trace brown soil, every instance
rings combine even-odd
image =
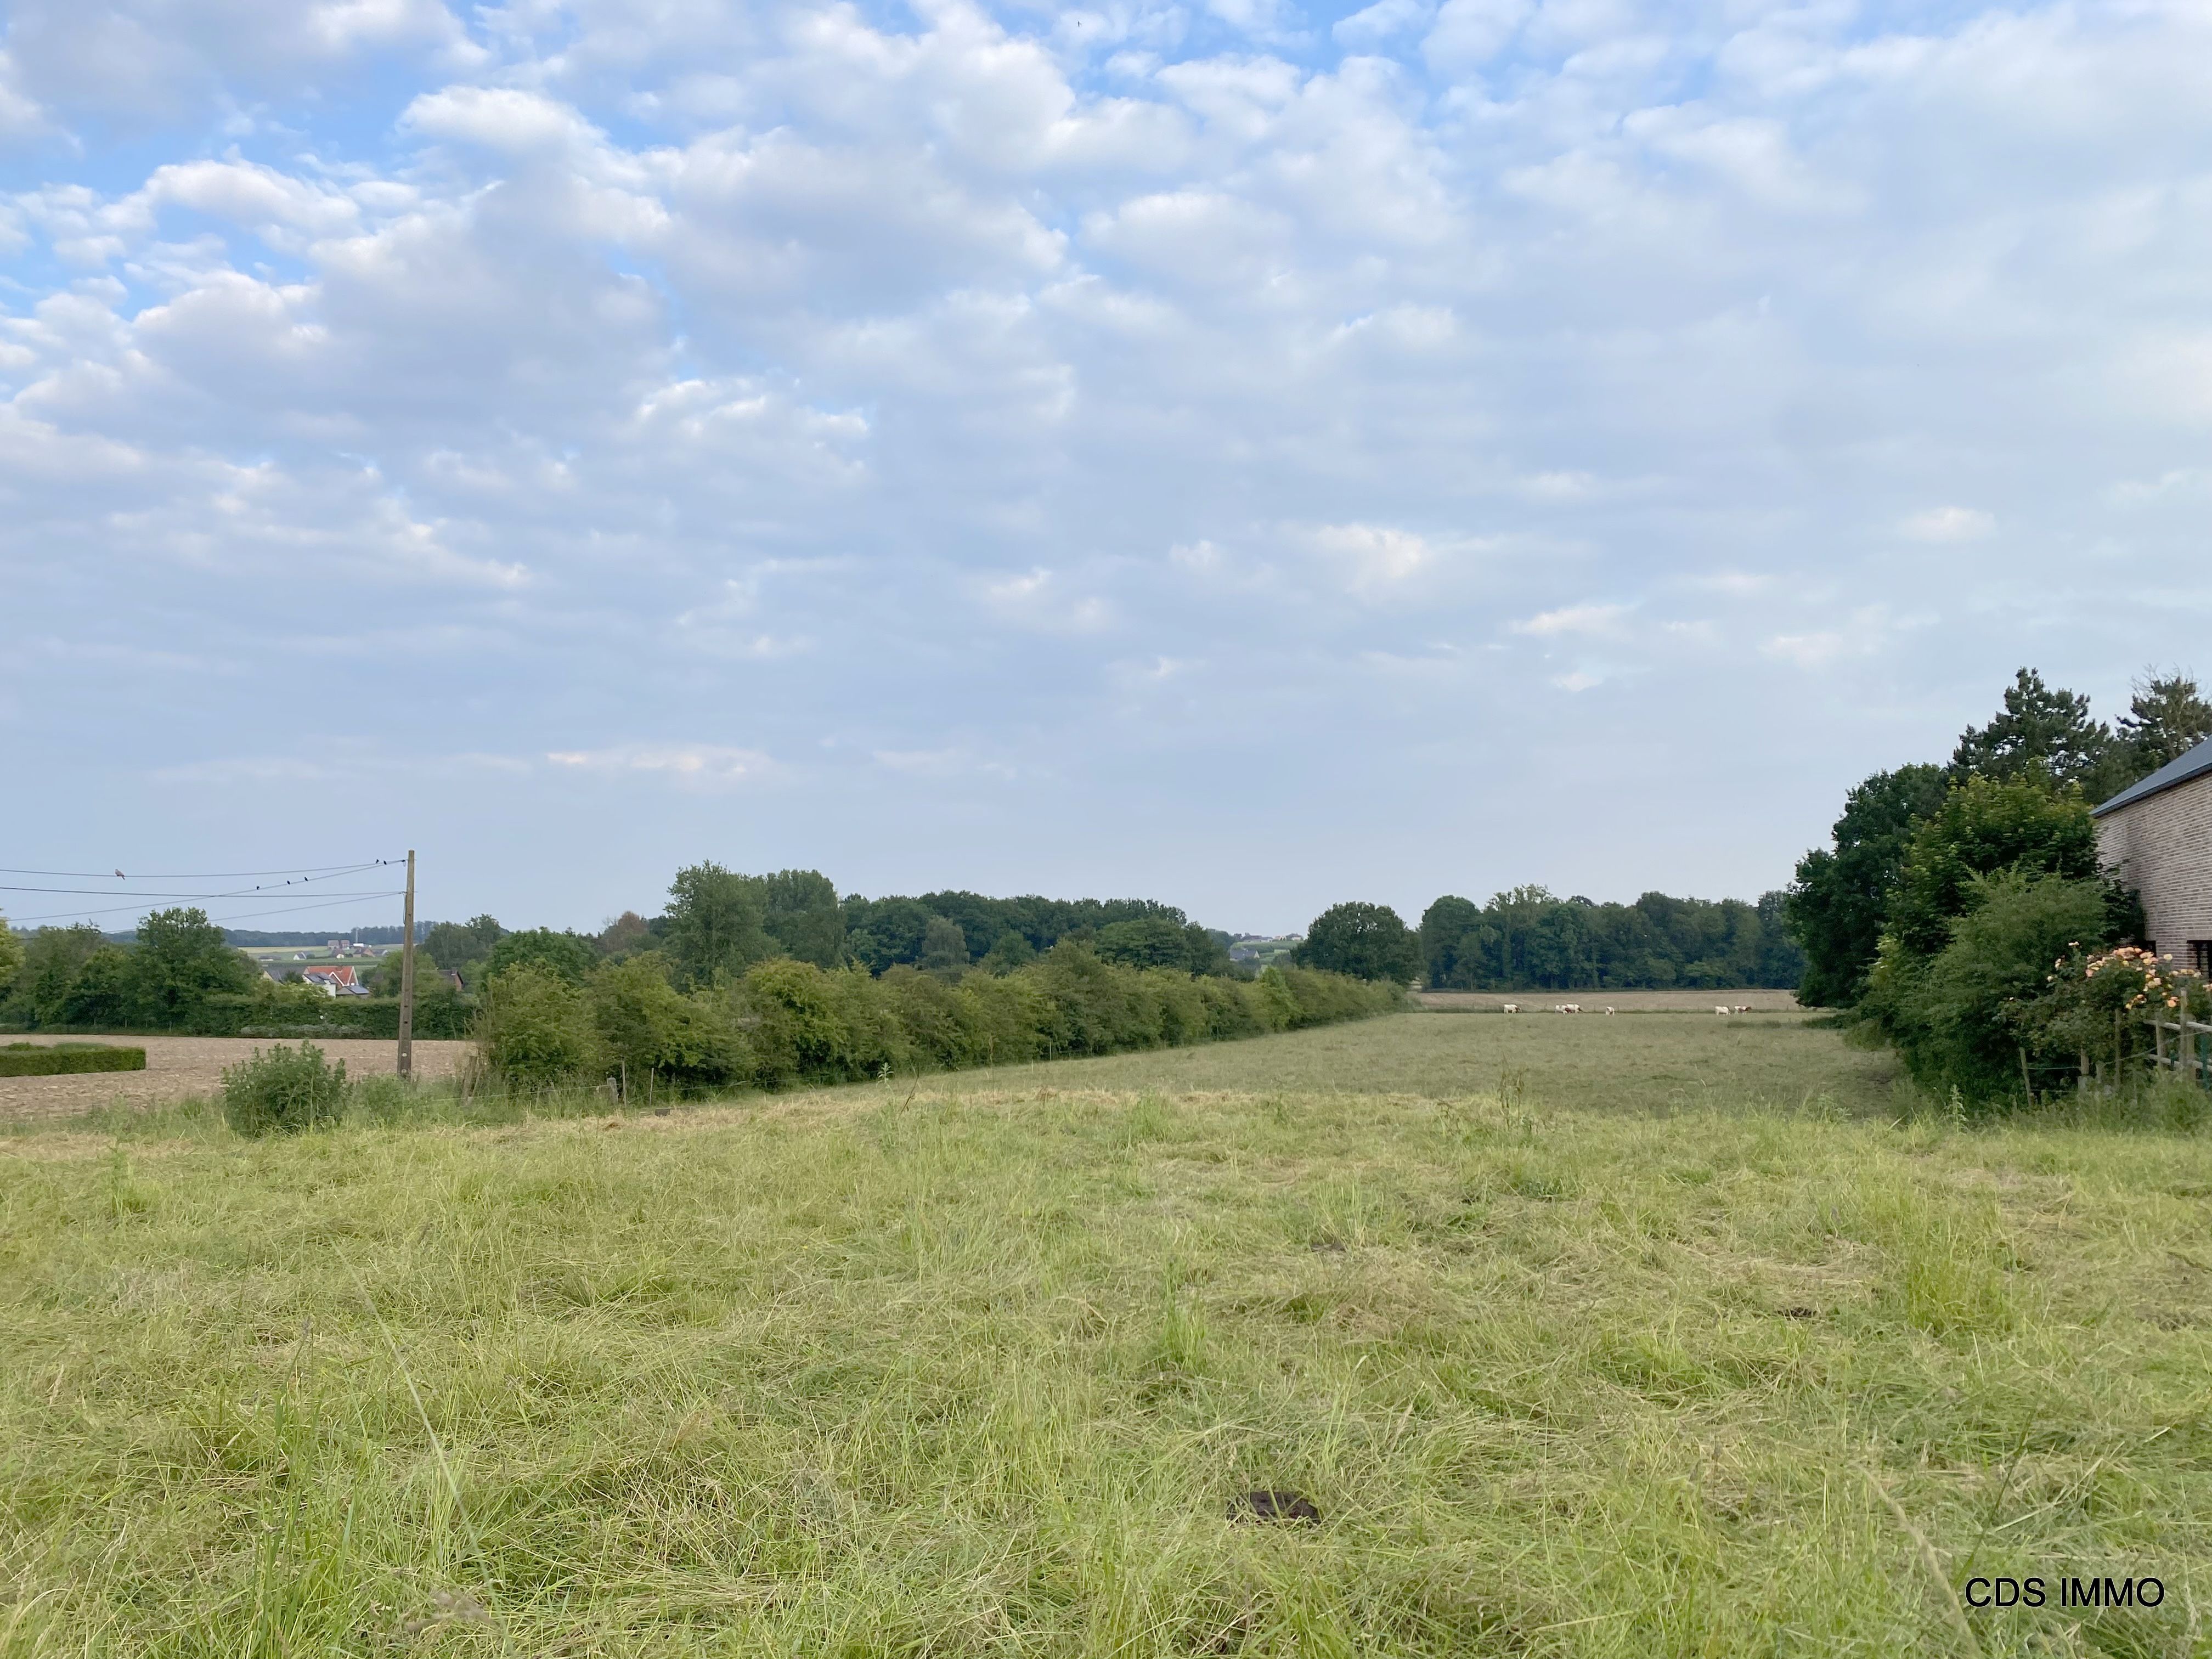
[[[147,1049],[147,1069],[143,1071],[37,1078],[0,1078],[0,1121],[21,1121],[68,1116],[115,1104],[148,1106],[218,1091],[222,1068],[274,1044],[269,1039],[143,1036],[43,1038],[33,1036],[9,1041],[106,1041]],[[396,1043],[380,1040],[341,1039],[319,1044],[332,1061],[343,1060],[350,1075],[389,1073],[396,1070]],[[465,1042],[418,1040],[413,1044],[414,1072],[418,1079],[433,1079],[451,1075],[469,1046]]]

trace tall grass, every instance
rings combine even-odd
[[[0,1654],[1693,1655],[2201,1652],[2212,1484],[2206,1437],[2212,1141],[2197,1133],[2039,1123],[1985,1130],[1837,1109],[1820,1067],[1856,1064],[1829,1033],[1805,1033],[1799,1077],[1733,1032],[1616,1050],[1613,1101],[1567,1104],[1589,1076],[1569,1021],[1502,1077],[1479,1021],[1411,1018],[1235,1046],[1259,1087],[1190,1089],[1128,1057],[641,1115],[398,1122],[248,1143],[185,1113],[139,1139],[55,1129],[0,1142]],[[2170,1588],[2157,1613],[1949,1612],[1967,1571],[2159,1574]],[[1414,1048],[1432,1081],[1486,1071],[1467,1088],[1358,1088]],[[1316,1524],[1256,1522],[1242,1495],[1263,1489],[1310,1499]],[[1685,1094],[1698,1042],[1738,1067]]]

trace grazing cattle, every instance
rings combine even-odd
[[[1555,1005],[1553,1011],[1557,1013],[1568,1014],[1578,1014],[1583,1011],[1579,1004],[1565,1004],[1563,1005]]]
[[[1609,1006],[1605,1008],[1604,1012],[1607,1016],[1613,1016],[1616,1012],[1616,1009],[1613,1006]]]
[[[1715,1006],[1714,1011],[1717,1015],[1724,1016],[1729,1015],[1735,1011],[1728,1005],[1719,1005]]]
[[[1750,1005],[1735,1005],[1733,1012],[1736,1013],[1746,1013],[1752,1011]]]
[[[1509,1003],[1501,1004],[1501,1012],[1509,1014],[1516,1014],[1521,1011],[1518,1003]]]

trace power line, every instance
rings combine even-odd
[[[290,914],[300,911],[331,908],[361,898],[376,898],[402,896],[404,890],[380,890],[328,896],[313,903],[248,913],[225,918],[209,917],[210,923],[246,919],[256,915]],[[80,909],[40,915],[15,918],[14,921],[25,923],[59,920],[67,917],[93,917],[139,911],[143,907],[135,903],[96,909]]]
[[[108,896],[154,899],[216,899],[248,896],[264,891],[272,894],[281,890],[259,887],[220,892],[187,892],[150,890],[125,893],[113,889],[88,889],[22,886],[0,884],[0,892],[23,892],[71,895]],[[325,890],[330,896],[378,896],[376,893],[337,893]]]
[[[400,863],[402,860],[379,858],[335,866],[306,866],[291,869],[210,872],[168,872],[143,876],[140,879],[242,879],[257,876],[311,876],[325,875]],[[60,878],[109,878],[115,872],[64,872],[0,867],[0,872]]]

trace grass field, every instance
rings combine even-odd
[[[246,1144],[200,1111],[18,1131],[0,1142],[0,1654],[1590,1655],[2206,1653],[2212,1580],[2212,1138],[2179,1132],[1902,1121],[1887,1061],[1789,1017],[1729,1022],[1656,1013],[1612,1021],[1406,1016],[1247,1043],[877,1085],[632,1117],[365,1128]],[[2159,1577],[2158,1609],[1983,1611],[1954,1601],[1969,1577]],[[1252,1491],[1297,1492],[1316,1520],[1254,1519]]]

